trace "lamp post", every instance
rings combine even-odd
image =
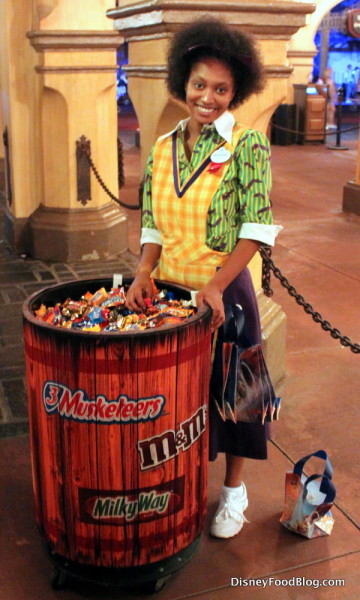
[[[336,134],[336,145],[328,145],[328,148],[332,150],[346,150],[350,149],[346,146],[341,146],[341,139],[342,117],[342,104],[344,97],[344,91],[341,86],[338,91],[338,100],[336,108],[336,125],[337,129]]]

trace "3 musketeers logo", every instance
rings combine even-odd
[[[108,424],[117,423],[135,423],[152,421],[160,417],[163,413],[166,401],[164,395],[133,399],[124,394],[120,394],[115,400],[108,399],[105,395],[100,394],[93,398],[89,398],[88,394],[82,389],[71,390],[68,386],[57,382],[48,381],[44,383],[42,396],[45,409],[48,414],[58,414],[60,417],[86,423],[92,422]]]

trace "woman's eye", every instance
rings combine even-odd
[[[199,82],[197,82],[194,84],[196,89],[201,89],[203,88],[203,84]]]
[[[222,94],[226,92],[225,88],[221,88],[223,87],[217,89],[218,94],[219,93]]]

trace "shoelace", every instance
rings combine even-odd
[[[232,518],[234,520],[238,523],[249,522],[244,515],[242,510],[236,509],[234,505],[234,498],[232,503],[231,498],[226,498],[224,505],[216,517],[216,522],[222,519]]]

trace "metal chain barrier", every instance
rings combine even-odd
[[[348,337],[343,335],[338,329],[334,327],[317,312],[313,308],[310,303],[306,302],[303,296],[298,293],[294,286],[291,285],[288,280],[275,265],[271,257],[271,248],[261,248],[260,251],[263,261],[263,288],[265,296],[272,296],[273,292],[270,286],[270,276],[272,271],[274,275],[280,282],[282,286],[286,288],[290,296],[292,296],[299,305],[302,306],[306,313],[311,315],[312,319],[317,323],[319,323],[323,330],[329,332],[334,339],[338,339],[343,346],[349,347],[352,352],[356,354],[360,354],[360,344],[352,342],[352,340]]]
[[[85,144],[79,144],[79,148],[84,152],[95,177],[103,189],[108,195],[109,197],[121,206],[130,210],[139,210],[141,207],[140,203],[136,205],[134,205],[123,202],[109,190],[105,183],[102,179],[91,157],[90,151]]]
[[[101,177],[91,157],[91,150],[84,144],[79,143],[79,148],[84,152],[95,177],[103,189],[109,196],[113,200],[121,206],[130,210],[137,210],[141,209],[140,193],[139,195],[139,203],[135,205],[126,203],[121,200],[111,192]],[[120,139],[119,137],[117,141],[118,145],[119,167],[119,188],[123,187],[124,183],[123,156],[122,147]],[[318,135],[331,135],[345,133],[359,129],[360,125],[358,125],[350,128],[319,132]],[[298,135],[308,135],[307,132],[295,130],[278,125],[271,122],[271,126],[282,131]],[[140,192],[142,188],[140,184]]]
[[[322,135],[326,136],[331,135],[341,134],[360,129],[360,125],[357,125],[350,128],[344,129],[339,129],[316,132],[316,135]],[[311,133],[292,129],[281,126],[270,122],[271,127],[273,127],[282,131],[298,135],[302,135],[304,136],[308,135],[312,135]]]
[[[263,260],[262,265],[262,287],[264,294],[268,297],[273,297],[273,291],[271,288],[271,272],[269,260],[271,259],[271,255],[272,251],[269,246],[260,246],[260,253]]]
[[[310,314],[315,322],[320,324],[323,330],[329,332],[334,339],[338,339],[343,346],[349,347],[352,352],[360,355],[360,344],[355,343],[348,337],[343,335],[339,330],[335,328],[327,321],[322,318],[321,314],[315,311],[310,303],[306,302],[302,295],[298,293],[294,286],[291,285],[288,280],[275,265],[271,257],[271,248],[267,247],[260,247],[260,253],[263,260],[262,277],[262,287],[265,295],[270,297],[274,294],[271,288],[271,270],[282,286],[286,288],[288,292],[304,310],[308,314]],[[106,193],[116,202],[122,206],[131,210],[137,210],[141,208],[141,204],[135,205],[131,205],[120,201],[107,187],[100,176],[90,156],[90,152],[85,145],[80,148],[86,155],[90,166],[97,180]],[[142,186],[140,184],[140,191]]]
[[[125,184],[124,164],[123,145],[119,135],[117,138],[118,161],[118,182],[119,188],[122,188]]]

